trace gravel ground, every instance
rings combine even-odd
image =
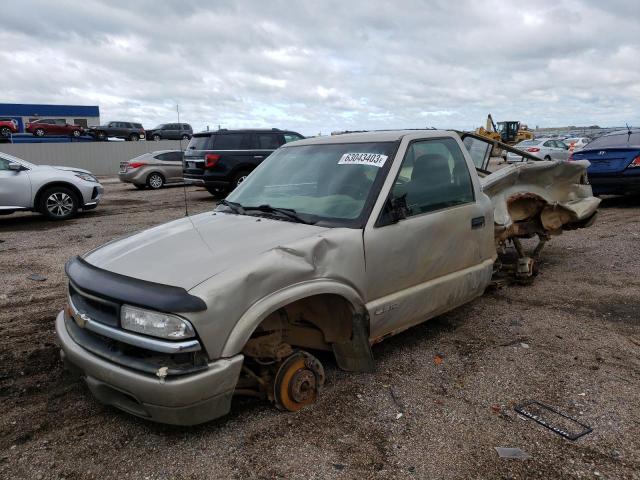
[[[327,372],[327,386],[318,404],[295,414],[278,412],[268,404],[248,399],[237,399],[229,416],[202,426],[181,428],[153,424],[96,403],[82,384],[69,377],[61,368],[54,332],[54,318],[65,302],[64,261],[112,239],[184,215],[183,188],[177,187],[145,192],[108,180],[104,201],[97,209],[64,224],[50,223],[34,213],[0,217],[0,261],[3,287],[0,298],[0,478],[131,479],[282,478],[640,478],[640,255],[640,197],[605,199],[597,222],[591,229],[569,232],[552,240],[544,252],[541,273],[532,286],[511,286],[486,293],[482,298],[373,347],[378,369],[373,375],[339,372],[330,356],[321,356]],[[572,443],[514,412],[513,405],[534,398],[556,407],[593,427],[593,432]],[[214,207],[208,192],[189,187],[190,209],[194,214]],[[519,447],[531,456],[525,460],[500,458],[493,447]],[[47,277],[44,281],[29,280],[31,273]]]

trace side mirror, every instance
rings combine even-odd
[[[398,197],[394,197],[390,196],[387,200],[383,209],[376,223],[376,227],[381,227],[397,223],[401,220],[406,218],[410,212],[410,210],[407,205],[406,198],[406,193]]]
[[[17,163],[9,163],[8,168],[8,170],[18,172],[22,171],[24,168],[23,166]]]
[[[406,198],[407,194],[406,193],[398,197],[394,197],[389,199],[389,203],[392,221],[395,223],[406,218],[409,213],[409,209],[407,205]]]

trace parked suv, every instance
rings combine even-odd
[[[33,211],[41,213],[51,220],[64,220],[74,217],[79,209],[88,210],[97,207],[103,192],[103,187],[92,173],[81,168],[58,166],[36,165],[5,153],[0,153],[0,215],[10,214],[19,211]]]
[[[305,138],[298,133],[276,129],[259,129],[231,130],[223,129],[217,131],[194,134],[185,152],[184,159],[184,178],[187,183],[202,185],[214,196],[224,196],[245,180],[251,171],[275,150],[287,143]]]
[[[7,118],[0,118],[0,137],[9,137],[13,134],[18,133],[18,128],[17,123],[15,120]]]
[[[137,141],[141,139],[145,139],[145,131],[143,127],[140,123],[125,122],[119,121],[112,121],[104,125],[98,126],[92,126],[88,128],[87,133],[91,134],[98,140],[104,141],[109,137],[121,138],[130,141]]]
[[[170,123],[166,124],[161,124],[151,130],[146,130],[146,136],[147,140],[152,140],[157,141],[165,139],[174,140],[187,140],[191,138],[193,134],[192,128],[189,124],[183,123]]]
[[[120,163],[119,177],[120,181],[127,183],[133,183],[136,188],[143,189],[147,186],[152,189],[158,189],[168,183],[183,182],[183,176],[182,168],[183,160],[183,152],[179,150],[163,150],[143,154],[128,161]]]
[[[26,124],[25,131],[38,137],[42,137],[46,135],[68,135],[76,137],[80,137],[83,133],[83,127],[81,126],[67,123],[65,119],[40,119]]]

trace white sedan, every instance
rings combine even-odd
[[[545,138],[539,138],[541,139],[527,140],[523,141],[514,146],[516,149],[524,151],[543,160],[549,160],[568,161],[569,147],[563,142],[557,139]],[[509,152],[507,154],[507,162],[511,163],[523,161],[523,157],[515,153]]]

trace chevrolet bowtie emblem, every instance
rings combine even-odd
[[[87,315],[83,313],[79,313],[75,318],[76,322],[77,323],[79,327],[84,328],[87,322],[91,320],[91,318]]]

